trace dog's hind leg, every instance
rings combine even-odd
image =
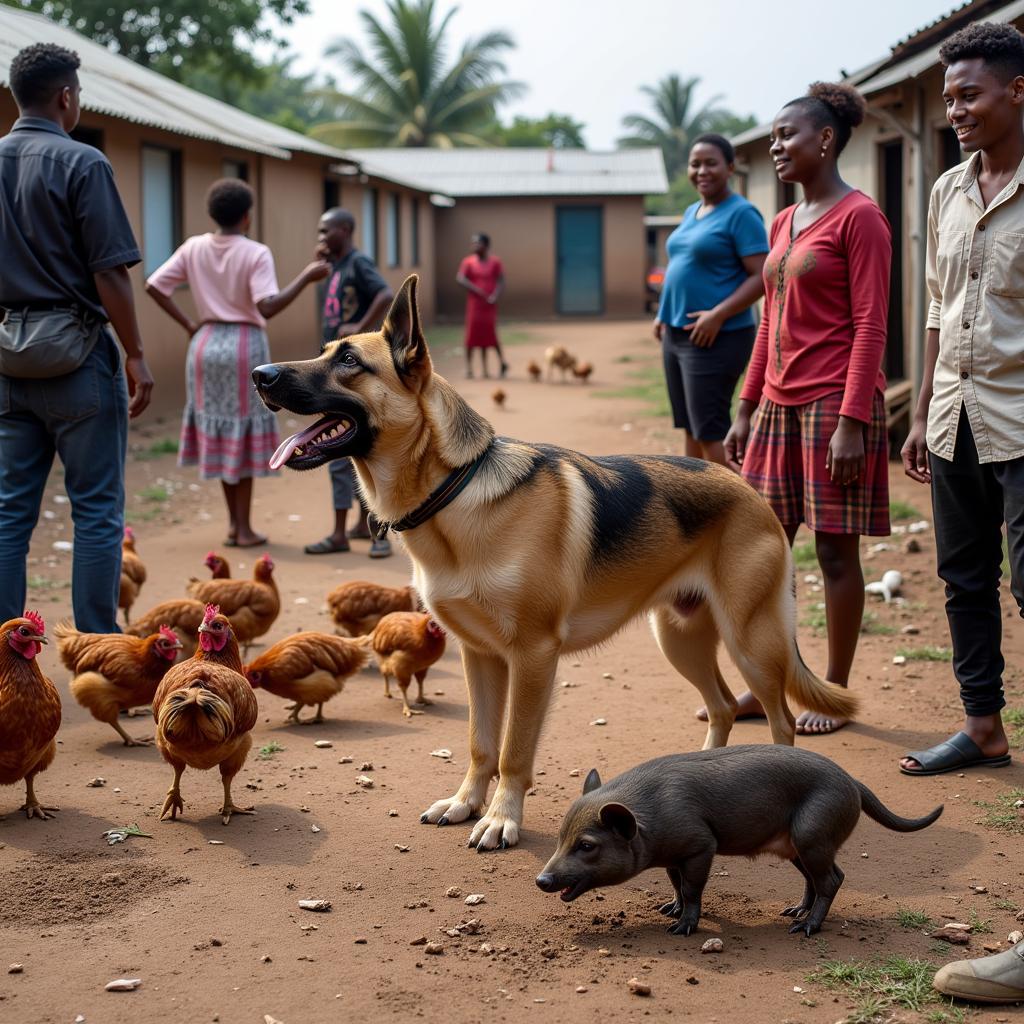
[[[490,780],[498,772],[499,748],[508,692],[508,669],[504,660],[496,655],[484,654],[463,645],[462,656],[468,691],[470,726],[470,765],[466,776],[456,795],[436,802],[421,816],[421,822],[445,825],[463,822],[472,815],[479,815],[484,807]]]
[[[805,882],[805,891],[800,903],[785,909],[781,912],[781,916],[787,916],[800,919],[810,912],[816,897],[814,883],[798,857],[794,857],[790,861],[799,871]]]
[[[675,893],[675,899],[664,904],[659,908],[659,912],[664,915],[679,919],[683,911],[684,903],[681,891],[681,875],[678,868],[668,867],[667,872]]]
[[[674,668],[698,689],[708,709],[709,723],[704,749],[726,746],[735,717],[736,701],[720,673],[717,662],[719,633],[706,601],[686,603],[687,614],[673,607],[663,606],[654,610],[650,617],[653,633],[661,651]]]
[[[509,668],[509,688],[508,717],[501,747],[498,783],[487,812],[474,826],[469,842],[478,852],[517,845],[526,793],[533,782],[534,759],[545,715],[553,687],[560,646],[557,640],[539,638],[516,646]]]
[[[809,937],[819,931],[844,880],[845,875],[835,862],[831,853],[820,853],[812,851],[799,854],[807,873],[809,886],[813,885],[815,896],[808,914],[790,928],[790,934],[802,933]]]

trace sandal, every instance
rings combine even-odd
[[[350,547],[347,541],[336,543],[331,537],[326,537],[317,542],[306,545],[303,550],[307,554],[315,555],[335,553],[344,553],[350,551]]]
[[[935,745],[927,750],[907,753],[904,757],[914,759],[920,766],[918,770],[907,769],[900,765],[900,773],[913,776],[933,776],[972,767],[1004,767],[1010,765],[1011,757],[1009,753],[994,757],[986,757],[976,743],[962,730],[948,740]]]

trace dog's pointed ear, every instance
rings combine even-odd
[[[599,813],[601,821],[604,826],[627,840],[631,840],[637,833],[638,828],[636,819],[632,812],[624,805],[617,803],[609,803],[602,806]]]
[[[382,333],[390,348],[394,364],[401,377],[414,376],[430,365],[426,342],[422,332],[417,299],[418,275],[413,274],[406,279],[395,297],[382,325]]]
[[[596,768],[592,768],[588,774],[584,782],[583,789],[583,794],[589,793],[602,785],[602,781]]]

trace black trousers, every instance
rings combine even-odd
[[[965,409],[961,411],[952,463],[931,454],[932,500],[939,577],[945,582],[946,609],[953,649],[953,669],[960,686],[961,697],[967,716],[995,715],[1005,706],[1001,676],[1005,666],[1001,650],[1002,620],[999,597],[1002,556],[1002,528],[1006,525],[1012,592],[1023,617],[1024,606],[1024,458],[981,465]]]

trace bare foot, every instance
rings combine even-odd
[[[738,698],[736,720],[759,718],[766,718],[765,713],[759,702],[748,690]],[[702,721],[708,721],[707,707],[702,707],[696,712],[695,717]]]
[[[820,734],[825,734],[834,732],[849,724],[849,719],[836,716],[828,716],[817,712],[805,711],[798,718],[796,722],[796,732],[801,735]]]

